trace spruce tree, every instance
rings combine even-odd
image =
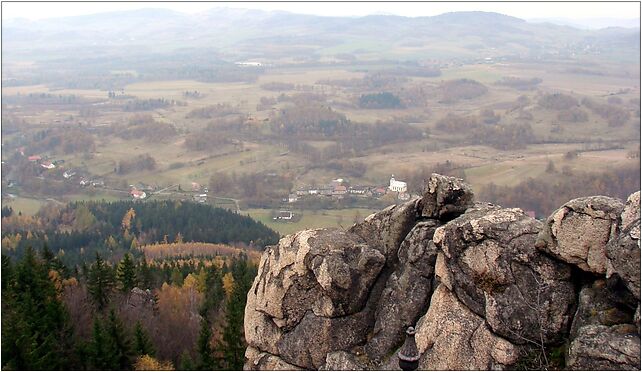
[[[117,279],[119,283],[120,290],[124,293],[129,293],[136,285],[136,278],[135,267],[130,255],[126,253],[124,257],[121,261],[118,266],[117,273]]]
[[[87,287],[91,297],[98,310],[102,311],[109,302],[110,297],[114,284],[113,272],[109,266],[102,259],[98,253],[96,253],[96,261],[89,270]]]
[[[33,250],[29,247],[21,261],[13,269],[6,273],[3,271],[3,281],[6,281],[6,289],[2,291],[2,369],[34,370],[53,369],[69,369],[73,363],[71,352],[73,348],[71,341],[72,330],[69,321],[69,316],[63,304],[60,300],[58,292],[53,282],[49,279],[48,270],[44,264],[38,261]],[[9,262],[3,259],[3,269],[10,268]]]
[[[132,364],[133,352],[130,340],[121,321],[116,316],[115,311],[111,309],[105,325],[105,333],[106,337],[105,352],[109,365],[109,370],[121,370],[130,369]]]
[[[243,329],[244,311],[247,293],[244,285],[237,283],[234,288],[226,306],[226,324],[224,329],[222,338],[223,344],[223,350],[227,369],[232,370],[242,370],[244,361],[244,353],[246,346],[243,334]]]
[[[187,351],[184,351],[181,356],[180,358],[180,362],[179,366],[180,370],[185,371],[190,371],[195,370],[194,365],[192,359]]]
[[[201,321],[201,328],[199,333],[199,337],[197,343],[197,350],[199,355],[199,359],[195,369],[200,370],[208,370],[217,369],[214,358],[212,346],[211,348],[210,344],[210,340],[212,336],[211,327],[209,322],[205,317]]]
[[[208,267],[206,272],[204,300],[201,306],[200,312],[202,316],[207,316],[210,310],[217,310],[225,295],[223,287],[221,271],[213,265]]]
[[[137,282],[141,289],[148,289],[152,288],[153,284],[153,278],[151,270],[147,263],[145,256],[143,255],[141,263],[139,264],[136,276]]]
[[[106,337],[99,318],[97,316],[94,320],[93,331],[91,340],[88,346],[88,361],[93,370],[107,370],[110,366],[109,357],[106,353]]]
[[[137,321],[135,326],[134,335],[134,342],[135,340],[134,349],[136,354],[140,356],[145,355],[154,356],[155,352],[154,348],[147,334],[143,328],[141,322]]]

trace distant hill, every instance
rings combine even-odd
[[[406,17],[387,15],[374,15],[357,18],[345,17],[325,17],[278,12],[225,8],[216,8],[209,11],[190,15],[162,9],[146,9],[31,21],[13,20],[3,25],[3,52],[8,60],[20,57],[41,58],[46,53],[65,58],[71,55],[80,58],[117,55],[126,57],[138,54],[174,52],[206,48],[222,54],[228,61],[259,56],[267,58],[295,57],[299,55],[308,59],[339,53],[353,53],[367,59],[371,52],[395,59],[474,58],[479,55],[492,56],[510,55],[521,56],[533,56],[564,53],[571,48],[582,50],[585,45],[604,50],[603,56],[616,47],[620,53],[627,53],[639,57],[639,29],[588,30],[565,26],[529,22],[497,13],[481,12],[452,12],[430,17]],[[611,45],[614,35],[627,42]]]

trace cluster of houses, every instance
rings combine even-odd
[[[55,169],[58,165],[63,164],[64,164],[65,161],[61,159],[59,160],[54,160],[52,161],[44,159],[41,156],[37,155],[32,155],[27,157],[27,159],[31,162],[40,164],[40,166],[46,169]],[[24,157],[24,151],[20,151],[23,155]]]
[[[193,195],[193,200],[196,202],[201,203],[205,203],[207,202],[208,194],[209,191],[207,187],[203,187],[198,183],[194,182],[193,181],[191,185],[193,193],[194,192],[198,192],[197,193]]]
[[[347,195],[351,195],[363,197],[379,198],[389,193],[395,193],[398,200],[410,200],[410,195],[408,192],[407,183],[402,181],[396,180],[393,174],[388,186],[367,186],[359,185],[351,186],[347,180],[340,178],[331,181],[331,183],[320,187],[305,187],[299,188],[288,196],[287,203],[296,203],[300,198],[311,197],[334,197],[340,199]]]

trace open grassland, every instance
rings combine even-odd
[[[301,219],[296,222],[283,222],[273,220],[271,216],[272,211],[268,209],[248,209],[241,212],[249,214],[253,218],[263,223],[267,226],[277,231],[283,235],[291,234],[303,229],[328,227],[331,228],[342,228],[347,229],[357,220],[361,220],[377,210],[371,209],[347,209],[335,210],[301,211],[293,210],[293,214],[301,214]]]
[[[41,207],[48,202],[44,200],[30,198],[20,197],[13,198],[2,198],[2,207],[11,207],[16,214],[21,213],[24,215],[32,215],[36,214]]]

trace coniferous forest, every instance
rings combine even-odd
[[[2,368],[13,370],[164,370],[181,369],[185,370],[242,369],[245,344],[243,333],[243,315],[247,294],[257,270],[257,258],[262,247],[277,242],[278,234],[252,219],[223,210],[193,203],[157,202],[138,203],[128,202],[105,203],[91,202],[44,208],[32,218],[15,214],[9,209],[3,210],[2,277]],[[231,246],[210,244],[203,247],[226,247],[195,256],[184,252],[195,242],[234,244]],[[145,247],[160,247],[175,249],[175,253],[145,256]]]

